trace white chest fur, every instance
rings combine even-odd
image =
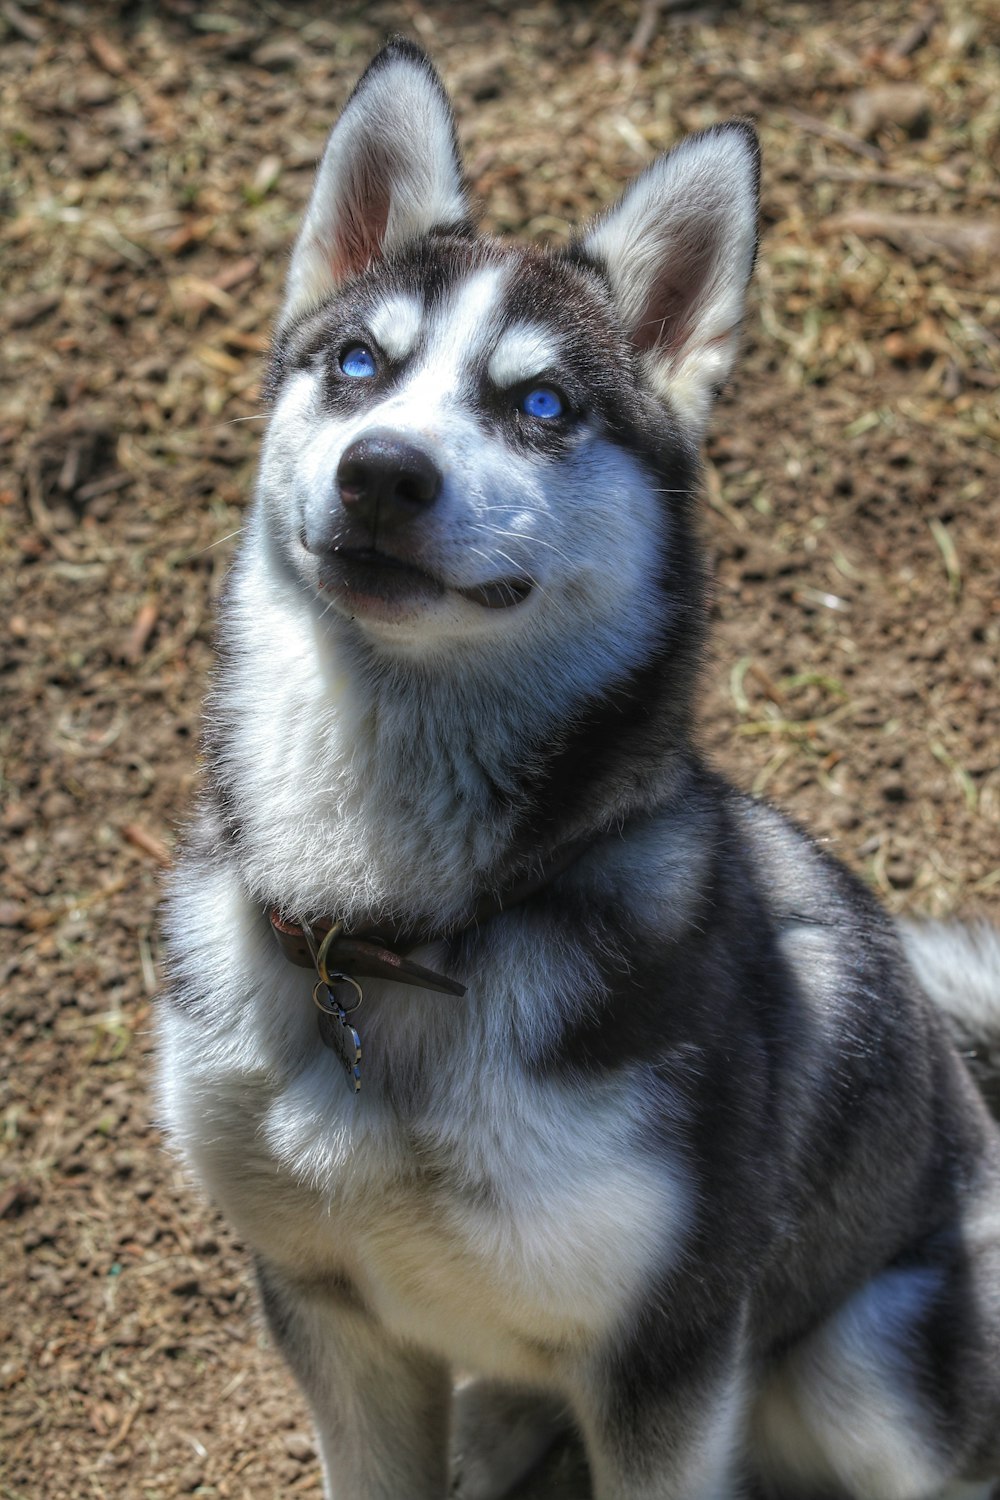
[[[459,1363],[499,1374],[543,1377],[547,1346],[571,1347],[613,1326],[656,1269],[671,1264],[689,1223],[689,1193],[679,1160],[670,1165],[644,1147],[637,1101],[645,1095],[617,1076],[586,1083],[526,1074],[516,1034],[593,982],[585,958],[512,927],[504,964],[489,964],[463,1000],[371,986],[366,1001],[367,1090],[352,1097],[335,1059],[318,1041],[308,975],[287,965],[230,870],[187,871],[172,903],[171,924],[186,931],[176,1007],[164,1013],[162,1097],[174,1139],[252,1248],[305,1280],[347,1275],[385,1325]],[[232,946],[223,954],[214,935],[228,932]],[[517,948],[530,941],[532,964]]]

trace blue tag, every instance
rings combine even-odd
[[[318,1027],[321,1040],[339,1059],[346,1073],[352,1092],[360,1092],[362,1051],[360,1035],[329,986],[319,983],[314,990],[314,999],[319,1011]]]

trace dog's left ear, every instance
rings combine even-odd
[[[730,372],[735,355],[746,290],[756,253],[760,155],[756,132],[748,122],[736,120],[689,137],[646,170],[630,185],[619,204],[599,219],[576,243],[575,249],[604,270],[627,331],[641,355],[652,386],[701,436],[713,399]]]
[[[393,249],[435,229],[468,228],[469,213],[451,105],[433,65],[419,47],[403,38],[389,42],[375,57],[358,82],[329,138],[300,235],[293,253],[279,327],[286,326]]]

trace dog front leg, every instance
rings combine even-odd
[[[593,1363],[578,1399],[578,1411],[592,1473],[594,1500],[733,1500],[744,1493],[742,1482],[745,1460],[745,1377],[739,1360],[711,1342],[688,1358],[673,1350],[658,1363],[648,1357],[650,1350]]]
[[[445,1500],[448,1480],[448,1435],[451,1377],[445,1365],[391,1339],[345,1281],[338,1279],[301,1286],[272,1266],[258,1261],[257,1270],[265,1316],[271,1332],[301,1386],[314,1415],[328,1500]]]

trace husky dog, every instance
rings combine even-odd
[[[741,1495],[898,1500],[986,1496],[1000,1470],[1000,1136],[945,1029],[967,986],[985,1014],[1000,984],[1000,946],[993,937],[897,929],[858,882],[777,812],[735,791],[704,765],[691,743],[692,697],[703,637],[706,581],[694,515],[700,436],[732,362],[755,248],[758,150],[753,128],[740,120],[699,133],[659,160],[564,251],[518,248],[474,233],[446,93],[422,52],[398,40],[374,58],[334,129],[293,256],[267,380],[271,409],[255,506],[229,585],[208,720],[207,795],[168,899],[171,993],[162,1010],[161,1099],[173,1140],[255,1253],[266,1318],[312,1406],[331,1500],[442,1500],[448,1491],[453,1372],[481,1375],[480,1399],[512,1414],[512,1447],[465,1460],[459,1491],[482,1500],[508,1492],[568,1421],[581,1435],[596,1500],[728,1500]]]

